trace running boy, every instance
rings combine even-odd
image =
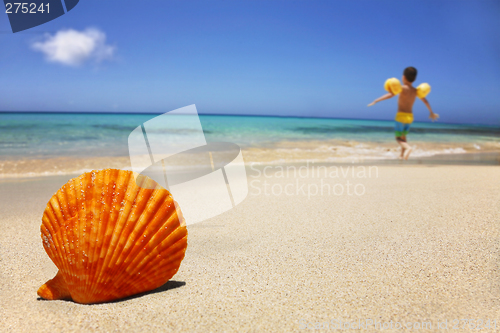
[[[401,146],[401,154],[400,158],[407,160],[410,154],[412,149],[406,141],[406,136],[409,131],[410,125],[413,121],[413,117],[412,108],[417,96],[417,89],[411,85],[415,81],[417,74],[417,70],[413,67],[408,67],[404,70],[402,79],[403,83],[401,92],[398,101],[398,111],[395,118],[395,132],[396,140]],[[429,117],[434,121],[440,116],[433,112],[429,103],[425,97],[420,98],[430,111]],[[381,101],[389,99],[395,96],[395,94],[390,92],[371,102],[368,106],[371,106]]]

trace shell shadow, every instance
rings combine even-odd
[[[149,291],[129,296],[128,297],[112,301],[100,303],[84,304],[80,304],[83,305],[103,304],[112,303],[116,303],[123,302],[148,295],[163,292],[181,287],[187,284],[183,281],[175,281],[171,280],[156,289]],[[39,297],[36,299],[39,301],[49,301]],[[74,303],[79,304],[71,300],[60,300]]]
[[[187,283],[183,281],[173,281],[171,280],[166,283],[158,288],[153,290],[133,295],[129,296],[125,298],[112,301],[105,303],[117,303],[122,302],[141,297],[148,295],[159,293],[178,288],[183,286]]]

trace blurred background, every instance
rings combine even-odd
[[[196,104],[201,114],[264,115],[392,120],[396,109],[396,98],[367,109],[366,104],[384,93],[383,84],[388,77],[401,78],[404,67],[413,66],[419,70],[416,85],[426,81],[433,87],[428,99],[443,123],[500,125],[500,80],[500,3],[496,1],[305,1],[255,0],[227,1],[85,0],[66,15],[40,26],[13,35],[6,14],[0,14],[0,111],[127,112],[163,113],[186,105]],[[429,121],[425,105],[417,101],[414,112],[416,121]]]

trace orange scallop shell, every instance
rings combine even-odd
[[[71,299],[79,303],[97,303],[111,301],[158,288],[165,283],[177,272],[184,257],[187,244],[187,232],[182,214],[171,194],[148,177],[139,176],[136,181],[133,173],[129,171],[107,169],[99,171],[93,171],[72,179],[54,194],[47,205],[42,218],[41,233],[44,249],[59,269],[57,275],[39,288],[38,295],[45,299]]]

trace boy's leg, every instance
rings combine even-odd
[[[412,149],[406,140],[406,136],[409,132],[410,126],[410,124],[404,124],[403,130],[403,134],[402,138],[403,138],[406,145],[404,157],[405,160],[409,160],[408,159],[411,153]]]
[[[396,121],[395,124],[395,133],[396,141],[400,144],[401,148],[401,152],[400,159],[403,159],[406,151],[409,146],[407,145],[404,130],[404,124],[400,122]]]
[[[401,159],[405,158],[406,154],[405,154],[409,149],[411,152],[411,147],[407,144],[405,136],[401,135],[396,137],[396,141],[400,144],[401,148],[401,152],[400,159]]]

